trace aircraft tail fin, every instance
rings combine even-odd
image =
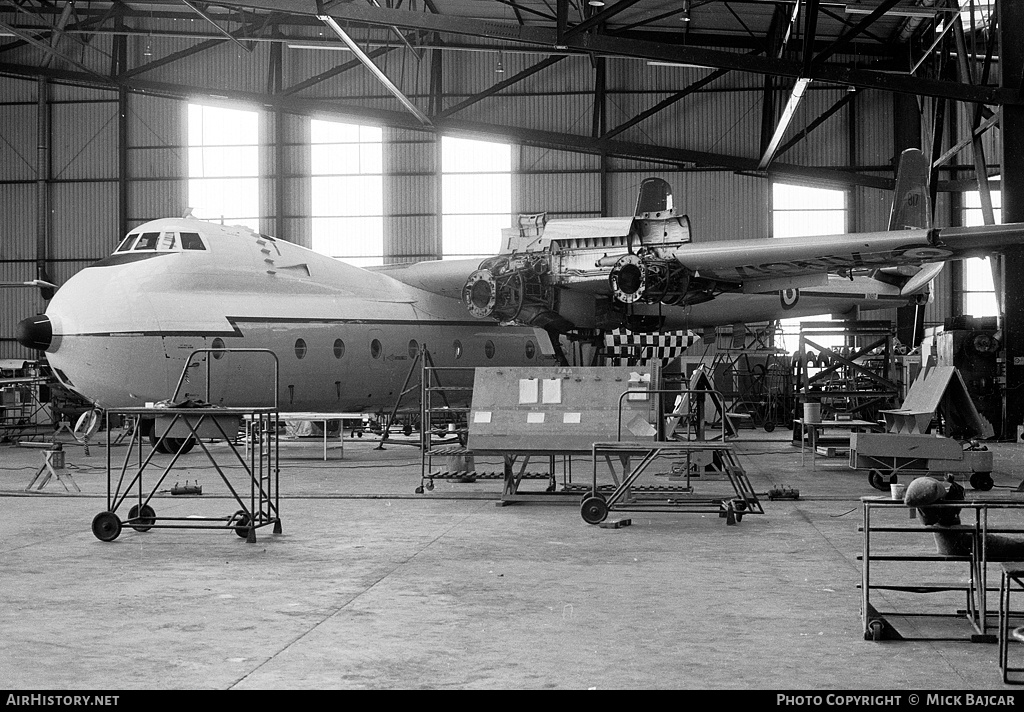
[[[671,186],[665,180],[658,178],[649,178],[642,181],[638,194],[636,206],[634,212],[634,217],[641,217],[654,213],[663,213],[674,209]]]
[[[906,149],[901,155],[897,175],[896,184],[888,230],[916,229],[931,229],[931,209],[928,185],[930,174],[930,162],[921,149]]]

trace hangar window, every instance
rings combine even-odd
[[[383,171],[383,132],[380,127],[355,125],[330,121],[310,120],[311,173],[312,249],[358,267],[384,264]]]
[[[790,237],[839,234],[847,232],[846,191],[774,183],[772,197],[772,237]],[[776,338],[776,345],[791,352],[799,349],[799,322],[804,321],[826,321],[832,319],[829,313],[781,320],[782,336]],[[814,340],[825,347],[838,347],[844,345],[842,337],[821,337]]]
[[[998,315],[998,308],[992,272],[992,263],[990,257],[966,259],[962,261],[960,306],[960,313],[977,317]],[[963,195],[963,225],[968,226],[979,226],[985,223],[979,191],[969,191]],[[1001,208],[1001,191],[990,191],[993,207],[995,223],[999,225],[1002,221]]]
[[[512,147],[508,144],[494,143],[444,136],[441,142],[442,188],[442,256],[447,259],[457,259],[490,256],[498,253],[501,245],[501,230],[512,225]]]
[[[227,223],[244,225],[254,230],[259,231],[259,113],[253,111],[198,104],[188,104],[188,203],[197,218],[222,221]]]

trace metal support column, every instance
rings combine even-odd
[[[1004,222],[1024,222],[1024,106],[1007,104],[1002,107],[1001,131],[1002,145],[1002,206]],[[1024,48],[1018,39],[1024,35],[1024,3],[1003,0],[998,3],[1000,42],[1000,83],[1002,88],[1012,90],[1019,95],[1024,77]],[[1007,372],[1006,393],[1017,393],[1024,384],[1024,289],[1013,280],[1004,280],[1004,326],[1007,349]],[[1008,398],[1004,423],[1004,433],[1015,433],[1017,425],[1024,423],[1024,398]],[[1024,247],[1008,252],[1005,258],[1005,273],[1012,275],[1024,273]]]

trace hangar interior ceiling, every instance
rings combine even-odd
[[[0,5],[0,189],[4,208],[0,282],[46,275],[58,284],[90,262],[107,254],[127,230],[143,221],[183,212],[188,171],[184,105],[190,101],[233,103],[261,110],[260,202],[262,231],[309,245],[309,116],[385,126],[386,245],[390,260],[421,259],[439,254],[438,135],[458,135],[510,142],[515,148],[513,210],[561,217],[629,214],[641,179],[655,174],[669,180],[698,240],[770,236],[770,182],[777,180],[847,189],[850,230],[885,229],[895,161],[901,149],[918,145],[931,155],[939,225],[956,221],[957,191],[997,189],[1001,107],[1021,105],[1019,86],[999,76],[999,4],[993,0],[605,0],[341,0],[249,0],[245,2],[58,0],[1,0]],[[9,337],[14,323],[44,306],[36,293],[7,291],[0,357],[23,353]]]

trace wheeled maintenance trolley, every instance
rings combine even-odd
[[[256,541],[256,529],[273,524],[274,534],[281,533],[279,490],[279,457],[278,424],[280,417],[277,401],[279,368],[276,354],[266,349],[196,349],[189,356],[167,407],[124,408],[106,411],[107,455],[106,471],[107,479],[106,509],[93,517],[92,532],[101,541],[114,541],[126,525],[139,532],[162,528],[231,530],[252,544]],[[211,359],[207,358],[206,403],[175,402],[197,353],[263,352],[273,358],[273,407],[231,407],[209,406]],[[197,445],[226,485],[237,506],[232,513],[221,516],[199,516],[177,517],[158,516],[153,506],[154,498],[181,457]],[[118,414],[132,422],[132,437],[118,472],[112,463],[111,418]],[[248,492],[234,485],[204,439],[223,440],[243,470]],[[143,479],[148,468],[158,469],[153,458],[159,453],[170,454],[172,459],[153,480]],[[142,427],[143,420],[152,420],[151,448],[146,453],[143,441],[147,428]],[[242,425],[246,428],[244,441],[250,445],[242,453],[236,445]],[[131,505],[124,520],[117,513],[130,499]]]

